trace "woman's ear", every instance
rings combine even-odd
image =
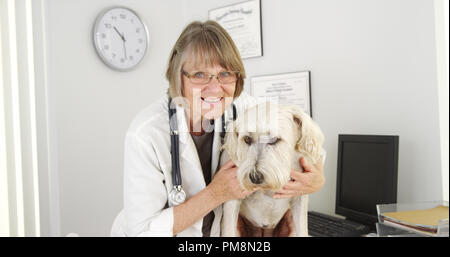
[[[292,105],[290,109],[292,113],[292,121],[299,131],[299,137],[295,146],[296,150],[304,155],[310,159],[313,163],[317,163],[320,159],[320,155],[322,151],[322,147],[324,140],[324,136],[319,126],[312,120],[310,116],[303,111],[300,107]]]
[[[239,134],[238,133],[235,129],[235,122],[230,123],[231,126],[228,126],[226,136],[225,134],[224,144],[221,148],[221,150],[225,150],[229,156],[231,160],[235,163],[237,163],[237,156],[238,138]]]

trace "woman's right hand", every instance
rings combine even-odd
[[[238,167],[230,160],[225,163],[215,175],[211,182],[208,186],[211,192],[216,199],[220,199],[221,202],[237,199],[241,199],[249,195],[255,191],[247,191],[242,188],[237,178]]]

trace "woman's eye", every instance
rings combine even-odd
[[[251,145],[253,140],[252,138],[248,136],[244,136],[244,138],[243,138],[245,143],[249,145]]]
[[[205,77],[205,73],[203,72],[196,72],[193,76],[196,78],[204,78]]]
[[[221,72],[220,75],[222,77],[229,77],[231,75],[230,72]]]
[[[270,145],[274,145],[280,141],[281,139],[277,137],[273,137],[275,138],[272,138],[268,144]]]

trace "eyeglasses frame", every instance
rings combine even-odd
[[[212,74],[207,72],[199,71],[195,71],[194,73],[190,74],[187,72],[183,70],[181,70],[181,73],[187,77],[191,83],[199,85],[205,85],[211,82],[212,78],[215,77],[219,83],[226,84],[228,84],[236,82],[239,78],[240,73],[237,71],[222,71],[216,74]],[[236,77],[236,80],[232,82],[224,83],[223,82],[219,80],[219,76],[218,75],[222,72],[230,72],[235,73]],[[197,72],[201,72],[205,73],[209,75],[208,80],[207,82],[203,83],[198,83],[192,82],[191,77],[197,73]]]

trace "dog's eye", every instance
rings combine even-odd
[[[274,145],[280,141],[281,139],[279,137],[276,137],[272,138],[268,144],[270,145]]]
[[[253,141],[253,139],[252,138],[248,136],[244,136],[244,138],[243,138],[245,143],[249,145],[251,145]]]

